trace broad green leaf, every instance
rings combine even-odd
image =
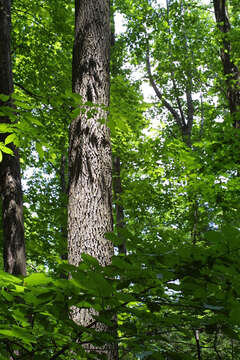
[[[36,339],[32,336],[30,332],[26,330],[19,327],[15,327],[10,330],[6,329],[0,329],[0,337],[1,335],[7,338],[15,337],[15,338],[19,339],[28,344],[32,343],[36,343]]]
[[[46,285],[52,282],[53,280],[45,274],[43,273],[35,273],[25,278],[24,281],[27,286],[33,286]]]
[[[99,263],[97,259],[93,257],[88,254],[84,253],[82,253],[81,256],[84,262],[88,264],[89,265],[97,266],[98,268],[99,264]]]
[[[81,274],[73,274],[73,280],[71,280],[83,289],[88,290],[92,293],[94,293],[103,296],[111,296],[112,292],[112,287],[108,281],[104,279],[104,277],[100,274],[96,272],[92,272],[88,271],[85,276],[85,274],[79,273]]]
[[[6,292],[3,288],[1,291],[2,296],[7,300],[10,302],[14,300],[14,296],[7,291]]]
[[[0,100],[2,100],[4,102],[8,101],[10,98],[10,96],[9,95],[1,94],[0,95]]]
[[[11,134],[7,136],[5,140],[5,145],[6,145],[12,142],[15,143],[16,137],[16,135],[15,134]]]
[[[12,128],[11,125],[10,125],[6,123],[1,123],[0,126],[0,133],[3,133],[12,132]]]
[[[3,271],[0,271],[0,283],[4,284],[5,283],[7,287],[7,283],[10,283],[14,284],[14,283],[18,284],[22,283],[22,280],[21,279],[17,277],[7,273]]]
[[[7,147],[3,144],[0,143],[0,148],[2,152],[10,155],[14,155],[13,150]]]
[[[18,101],[17,99],[14,103],[14,104],[22,109],[27,110],[32,110],[32,106],[29,104],[23,101]]]

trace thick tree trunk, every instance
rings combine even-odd
[[[23,217],[23,208],[20,166],[18,150],[12,145],[8,146],[14,151],[14,156],[3,154],[3,160],[0,164],[0,189],[2,197],[3,230],[4,264],[5,271],[15,275],[26,275],[24,232]],[[13,92],[13,84],[10,49],[11,10],[11,0],[0,0],[0,94],[11,95]],[[0,123],[7,123],[11,120],[6,116],[0,116]],[[4,102],[0,100],[0,106],[11,106],[11,100]],[[6,134],[0,136],[0,141],[4,141]]]
[[[240,127],[240,72],[238,68],[234,63],[232,59],[231,48],[231,44],[230,40],[229,33],[231,29],[231,25],[228,16],[226,5],[227,1],[225,0],[213,0],[215,16],[218,27],[222,34],[222,45],[220,49],[220,53],[221,59],[223,66],[223,71],[225,76],[227,89],[227,99],[229,103],[229,108],[230,112],[233,117],[233,122],[235,127],[238,128]]]
[[[80,254],[84,252],[96,257],[102,265],[109,264],[113,251],[113,245],[104,239],[104,233],[112,230],[112,168],[111,149],[109,131],[105,124],[101,124],[102,120],[106,121],[107,112],[99,107],[89,119],[87,114],[82,113],[72,122],[70,132],[69,171],[69,251],[69,261],[77,266],[81,259]],[[93,0],[76,0],[76,8],[75,39],[73,57],[73,91],[81,95],[83,100],[106,106],[109,106],[109,83],[110,35],[109,4],[107,0],[102,0],[97,3]]]
[[[110,138],[109,130],[106,125],[107,119],[107,110],[97,106],[91,115],[83,112],[72,122],[70,129],[69,170],[69,193],[68,216],[68,257],[71,264],[78,265],[81,260],[81,256],[83,252],[95,257],[102,266],[110,263],[113,252],[113,244],[104,238],[104,233],[112,231],[113,226],[112,211],[112,164]],[[73,54],[73,92],[81,94],[83,102],[89,101],[97,105],[108,107],[109,103],[109,94],[110,80],[109,73],[111,32],[110,31],[110,6],[108,0],[75,0],[75,38]],[[79,311],[75,309],[73,313],[74,320],[82,325],[87,326],[92,322],[91,312],[83,310]],[[117,359],[117,352],[114,346],[106,345],[107,350],[102,349],[107,355],[109,359]],[[98,324],[96,329],[108,331],[104,325]],[[90,106],[87,111],[93,110]]]

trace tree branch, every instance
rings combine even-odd
[[[179,96],[177,94],[177,89],[175,80],[173,71],[171,74],[171,75],[173,86],[173,87],[175,94],[176,99],[178,106],[179,111],[181,116],[182,122],[182,124],[186,125],[186,121],[185,118],[181,104]]]
[[[24,87],[24,86],[19,83],[14,83],[14,85],[18,87],[24,91],[25,93],[33,98],[40,99],[44,99],[44,97],[39,95],[37,95],[33,93],[29,90]]]
[[[184,125],[177,111],[173,108],[171,104],[169,103],[164,99],[162,94],[158,88],[155,82],[152,74],[151,69],[149,54],[149,47],[147,50],[146,59],[146,63],[147,71],[150,83],[155,92],[156,95],[163,104],[166,109],[172,114],[174,118],[181,130],[183,130],[182,129]]]
[[[49,359],[52,360],[56,360],[60,355],[64,354],[66,350],[70,349],[71,345],[72,347],[72,342],[68,344],[66,344],[57,352]],[[97,323],[97,321],[94,321],[92,322],[84,328],[90,328],[96,325]],[[84,331],[80,331],[77,335],[73,341],[75,341],[76,342],[82,334],[83,332]],[[80,342],[79,345],[81,345],[85,343],[86,342]]]
[[[218,360],[222,360],[222,358],[217,348],[217,341],[218,337],[218,333],[216,330],[215,334],[214,343],[214,349],[217,355],[218,359]]]

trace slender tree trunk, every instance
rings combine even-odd
[[[123,240],[122,241],[118,248],[119,253],[126,254],[126,242],[119,230],[125,226],[124,215],[124,209],[122,205],[122,192],[121,169],[121,158],[116,154],[113,158],[113,175],[114,173],[113,182],[114,196],[115,204],[116,224],[118,237]],[[115,43],[115,25],[113,7],[112,5],[113,1],[111,0],[111,12],[110,16],[111,22],[111,48],[114,49]],[[116,77],[119,73],[120,68],[114,67],[113,63],[111,65],[111,75]]]
[[[4,154],[2,162],[0,164],[0,189],[2,197],[3,234],[3,244],[4,270],[15,275],[26,275],[26,269],[24,233],[23,216],[23,206],[20,168],[19,155],[18,151],[13,144],[7,145],[12,149],[14,156]],[[13,92],[13,85],[10,46],[11,12],[11,0],[0,0],[0,94],[11,95]],[[6,116],[0,116],[0,123],[9,123],[10,119]],[[6,102],[0,100],[0,106],[11,106],[11,99]],[[3,141],[8,134],[5,134],[0,136],[0,141]]]
[[[225,76],[227,89],[227,99],[229,104],[229,108],[230,112],[233,117],[233,123],[236,128],[240,128],[240,72],[238,67],[234,63],[232,59],[231,48],[231,43],[229,35],[231,28],[230,20],[229,19],[226,4],[227,6],[227,0],[213,0],[215,16],[218,28],[222,34],[222,44],[220,50],[220,55],[223,67],[223,71]]]
[[[65,216],[66,214],[63,209],[66,209],[67,187],[66,178],[65,176],[67,164],[67,159],[65,155],[64,154],[64,150],[63,148],[61,156],[60,171],[59,170],[60,178],[60,199],[62,211],[61,228],[62,240],[61,249],[61,258],[62,260],[66,260],[68,259],[67,246],[67,224]]]
[[[75,38],[73,54],[73,92],[81,94],[83,102],[91,102],[98,105],[91,114],[86,113],[93,108],[87,108],[87,112],[83,112],[72,122],[70,129],[69,170],[69,193],[68,216],[68,257],[71,264],[78,265],[81,260],[81,256],[83,252],[95,257],[102,266],[110,264],[113,253],[113,244],[104,237],[104,233],[112,231],[113,227],[112,210],[112,163],[110,137],[109,130],[106,125],[107,119],[107,110],[101,106],[108,107],[110,82],[109,70],[111,33],[110,28],[110,5],[108,0],[75,0]],[[73,314],[74,320],[81,325],[88,326],[92,321],[91,311],[74,309]],[[107,344],[105,349],[99,350],[107,355],[108,359],[118,359],[116,347]],[[97,324],[97,330],[109,331],[104,324]],[[113,329],[108,329],[111,334]]]
[[[202,360],[201,353],[200,339],[199,334],[199,330],[194,330],[194,334],[196,343],[197,351],[197,358],[198,360]]]
[[[121,243],[118,247],[119,253],[126,254],[126,243],[124,238],[119,230],[125,226],[124,217],[124,209],[121,203],[122,199],[122,192],[121,171],[121,165],[120,158],[119,156],[115,156],[113,160],[114,179],[113,183],[115,199],[116,219],[117,232],[118,234],[119,239],[123,239]]]

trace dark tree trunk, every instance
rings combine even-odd
[[[26,275],[25,247],[24,238],[23,212],[22,189],[21,185],[20,164],[18,151],[14,145],[7,145],[12,149],[14,156],[3,154],[3,159],[0,165],[0,189],[2,197],[3,231],[3,244],[4,266],[5,271],[15,275]],[[11,10],[11,0],[0,0],[0,94],[11,95],[13,92],[13,84],[10,49]],[[10,119],[6,116],[0,116],[0,123],[9,123]],[[11,99],[5,102],[0,100],[0,106],[11,106]],[[6,134],[0,136],[0,141],[4,141]]]
[[[102,266],[110,263],[113,252],[113,244],[104,238],[104,234],[113,230],[112,208],[112,163],[110,137],[109,130],[106,125],[107,119],[107,110],[97,105],[95,112],[89,114],[82,112],[72,123],[70,129],[69,170],[68,234],[68,257],[71,264],[78,265],[81,260],[81,256],[83,252],[95,257]],[[109,106],[109,97],[110,79],[109,72],[111,35],[110,26],[110,5],[108,0],[75,0],[75,38],[73,54],[73,92],[81,94],[83,102],[90,102],[99,105]],[[75,309],[73,313],[74,320],[82,325],[87,326],[92,322],[91,312],[84,310],[79,311]],[[105,353],[109,359],[117,359],[117,351],[114,346],[106,345]],[[98,324],[98,330],[108,331],[104,325]],[[87,111],[92,110],[91,106]]]
[[[231,29],[231,25],[229,20],[226,6],[227,2],[226,0],[213,0],[215,16],[218,28],[222,34],[222,45],[220,49],[220,53],[221,59],[223,66],[223,71],[226,79],[227,93],[227,99],[229,104],[229,108],[230,112],[233,117],[233,122],[235,127],[238,128],[240,127],[240,72],[238,68],[234,63],[232,59],[231,48],[231,44],[230,40],[229,33]]]

